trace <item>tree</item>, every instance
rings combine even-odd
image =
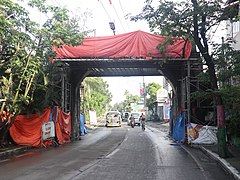
[[[154,111],[154,102],[156,102],[157,94],[157,92],[161,87],[162,86],[154,82],[153,82],[149,84],[148,84],[146,88],[146,93],[151,96],[147,99],[147,106],[153,113]]]
[[[240,54],[238,50],[234,50],[230,45],[228,41],[224,41],[223,37],[222,40],[222,44],[214,46],[214,52],[216,68],[218,80],[221,87],[221,88],[218,93],[223,97],[223,101],[225,106],[225,110],[228,139],[229,141],[233,140],[232,141],[233,144],[238,141],[234,141],[235,138],[239,138],[240,136],[239,130],[240,126],[240,122],[239,117],[240,113],[240,102],[239,95],[238,97],[240,87],[239,86],[240,62]]]
[[[126,90],[125,89],[124,97],[125,95],[125,99],[123,103],[125,108],[125,111],[130,112],[131,112],[132,108],[131,105],[132,103],[136,103],[140,101],[141,101],[141,99],[138,95],[134,95],[130,94],[130,92]]]
[[[146,5],[143,9],[142,13],[133,18],[133,20],[137,20],[142,19],[147,20],[152,31],[157,30],[163,34],[169,36],[173,36],[189,38],[194,41],[201,54],[203,59],[208,67],[208,72],[211,84],[212,91],[218,90],[218,85],[214,62],[214,57],[210,53],[209,47],[210,39],[208,38],[208,34],[214,26],[218,25],[223,19],[224,11],[223,6],[223,2],[220,0],[211,0],[207,1],[203,0],[191,0],[190,4],[187,0],[186,2],[176,3],[169,1],[160,1],[160,4],[155,9],[151,4],[152,0],[146,0]],[[217,114],[219,155],[222,157],[226,157],[227,155],[225,127],[226,127],[225,123],[224,110],[222,98],[220,94],[215,94],[214,99]]]
[[[119,102],[121,103],[115,103],[112,108],[112,110],[115,110],[120,112],[124,112],[125,111],[124,102]]]
[[[111,103],[112,96],[108,89],[108,85],[106,81],[105,82],[102,78],[96,77],[97,78],[90,77],[86,77],[88,78],[85,78],[83,83],[84,85],[84,92],[83,103],[81,109],[83,109],[85,111],[87,121],[89,118],[88,113],[86,113],[89,110],[95,110],[97,114],[97,116],[101,116],[103,114],[108,110],[108,106],[110,106],[110,101]]]
[[[28,12],[22,7],[10,0],[0,0],[0,30],[1,34],[0,39],[0,69],[1,75],[0,79],[1,87],[0,93],[1,99],[1,105],[0,114],[7,110],[7,117],[1,124],[1,129],[2,145],[6,138],[9,129],[14,122],[16,116],[21,113],[26,113],[26,109],[29,109],[36,99],[40,96],[43,101],[50,100],[41,104],[44,106],[50,105],[51,98],[42,98],[44,96],[46,97],[48,93],[50,81],[47,80],[50,74],[50,68],[54,66],[49,66],[49,60],[53,58],[55,54],[52,50],[52,46],[60,46],[64,43],[70,45],[77,45],[82,42],[83,35],[78,30],[76,22],[72,21],[67,14],[68,12],[66,9],[52,6],[45,5],[46,0],[30,0],[28,4],[32,7],[36,7],[43,13],[51,14],[50,18],[47,19],[42,28],[34,22],[30,21]]]

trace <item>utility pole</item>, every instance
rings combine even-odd
[[[146,92],[146,88],[144,79],[144,75],[143,77],[143,91],[144,105],[144,110],[146,119],[147,119],[148,109],[146,103],[146,97],[147,93]]]
[[[144,105],[144,109],[145,111],[146,103],[146,92],[145,88],[144,75],[143,78],[143,91]]]

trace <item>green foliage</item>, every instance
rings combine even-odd
[[[119,102],[121,103],[115,103],[111,109],[115,111],[124,112],[125,111],[125,107],[124,102]]]
[[[29,104],[31,99],[29,93],[33,90],[32,87],[36,74],[38,74],[40,66],[40,58],[35,56],[34,55],[35,42],[30,35],[32,34],[32,30],[29,30],[36,24],[33,22],[31,22],[26,11],[18,5],[8,0],[2,0],[0,6],[1,11],[0,18],[1,23],[0,30],[1,31],[0,42],[1,47],[0,52],[0,56],[1,62],[0,66],[1,98],[6,100],[6,103],[2,103],[1,111],[7,108],[9,112],[13,114],[21,112],[21,107],[25,105]]]
[[[130,94],[130,92],[126,90],[125,89],[124,97],[125,95],[125,100],[123,101],[123,105],[125,110],[123,111],[129,112],[133,111],[132,110],[131,104],[133,103],[137,103],[137,102],[141,101],[141,99],[138,95],[134,95]]]
[[[213,52],[214,59],[214,63],[216,68],[218,80],[221,84],[222,86],[226,86],[231,85],[233,80],[239,80],[240,70],[240,53],[238,50],[234,50],[230,44],[230,42],[226,41],[219,45],[218,44],[214,45],[214,49],[213,47],[214,53]]]
[[[84,85],[84,91],[83,104],[81,108],[84,109],[86,116],[87,121],[89,118],[88,114],[88,110],[95,110],[97,114],[98,117],[105,113],[107,111],[111,101],[112,97],[112,96],[108,89],[108,85],[106,81],[105,82],[102,78],[96,77],[97,78],[95,78],[89,77],[85,78],[83,83]]]
[[[52,50],[52,46],[55,45],[60,46],[64,44],[71,45],[77,45],[82,42],[83,36],[78,30],[77,22],[70,20],[67,9],[46,5],[45,0],[29,0],[29,5],[36,8],[41,12],[47,14],[49,17],[42,27],[30,20],[28,11],[10,0],[0,0],[0,86],[1,84],[0,93],[1,104],[0,115],[4,109],[6,110],[15,117],[20,113],[33,113],[40,110],[45,107],[50,105],[52,100],[56,97],[59,97],[58,92],[54,91],[54,86],[57,84],[50,83],[51,76],[55,65],[49,65],[49,61],[56,55]],[[8,130],[11,126],[11,124],[7,124],[5,135]]]
[[[175,37],[178,36],[182,36],[182,34],[188,34],[188,31],[189,33],[191,27],[190,23],[186,23],[190,17],[189,14],[189,6],[187,3],[183,3],[182,6],[185,9],[179,8],[180,3],[176,3],[169,1],[161,1],[157,7],[152,6],[150,0],[147,0],[144,8],[142,13],[132,18],[132,20],[146,20],[148,23],[151,30],[151,31],[155,31],[157,28],[161,33],[161,35],[170,35]]]
[[[240,126],[240,86],[229,86],[221,89],[219,91],[222,95],[225,107],[225,111],[226,113],[225,115],[227,120],[228,130],[229,131],[231,135],[235,136],[240,137],[240,130],[239,132]]]
[[[147,107],[151,110],[153,111],[154,106],[154,102],[156,102],[157,94],[157,92],[161,87],[162,86],[154,82],[153,82],[149,84],[148,84],[146,88],[146,93],[151,96],[147,99]]]
[[[213,55],[215,60],[214,63],[216,68],[218,80],[221,88],[220,87],[219,92],[223,98],[223,100],[225,108],[225,112],[227,123],[227,130],[231,135],[235,137],[235,136],[240,137],[240,121],[239,117],[240,113],[240,97],[239,99],[240,91],[239,81],[240,79],[240,55],[239,51],[233,49],[229,42],[225,41],[227,42],[222,42],[222,44],[220,45],[215,45],[214,47],[214,51]]]
[[[169,46],[167,45],[173,45],[174,42],[172,38],[170,37],[166,37],[163,42],[163,43],[158,45],[157,48],[159,51],[159,53],[163,55],[163,57],[167,57],[166,58],[168,57],[165,55],[167,47]]]
[[[3,103],[2,110],[7,105],[13,114],[17,112],[20,113],[24,113],[26,107],[35,107],[32,103],[40,104],[35,99],[41,100],[36,96],[45,97],[51,85],[47,85],[45,81],[52,71],[54,67],[48,64],[49,60],[54,57],[55,53],[51,51],[53,45],[61,46],[63,43],[69,45],[79,45],[82,41],[83,35],[78,30],[78,26],[76,22],[71,20],[66,9],[47,5],[44,0],[30,0],[29,5],[36,8],[41,12],[47,14],[48,12],[49,19],[44,23],[43,27],[39,27],[35,22],[31,22],[27,11],[23,8],[9,0],[1,0],[0,9],[0,20],[1,24],[0,29],[1,34],[0,39],[1,48],[0,49],[0,57],[1,61],[0,66],[0,73],[2,80],[4,77],[4,84],[2,84],[1,94],[1,98],[6,99],[7,104]],[[48,105],[45,103],[40,103],[44,105],[40,109]],[[46,98],[42,98],[43,102]]]

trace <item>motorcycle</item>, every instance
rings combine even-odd
[[[135,122],[133,118],[131,121],[131,127],[134,128],[135,124]]]
[[[141,121],[142,126],[142,130],[145,131],[145,121]]]

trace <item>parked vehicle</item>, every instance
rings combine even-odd
[[[140,119],[141,113],[137,112],[132,112],[130,116],[130,117],[133,116],[134,120],[134,125],[139,125],[140,127],[141,122],[140,124]],[[130,120],[129,118],[128,126],[129,125],[131,125]]]
[[[109,111],[106,115],[106,125],[104,126],[109,127],[121,127],[122,120],[121,115],[121,113],[117,111]]]

